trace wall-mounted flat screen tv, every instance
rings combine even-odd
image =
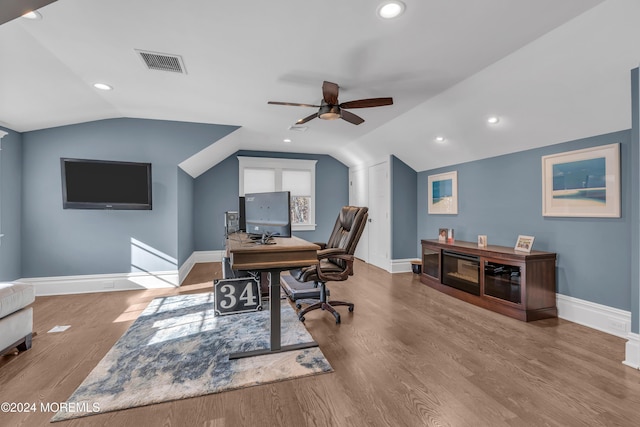
[[[286,191],[270,192],[245,194],[244,198],[245,204],[244,210],[245,216],[246,232],[251,235],[261,236],[259,235],[285,237],[291,237],[290,204],[290,192]]]
[[[151,163],[61,158],[63,209],[103,209],[126,210],[152,210],[152,184]]]

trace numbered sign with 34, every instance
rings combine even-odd
[[[234,279],[223,279],[214,281],[214,292],[215,316],[222,315],[232,314],[262,310],[261,295],[258,281],[252,278],[236,278]]]

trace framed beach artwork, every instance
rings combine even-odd
[[[457,171],[428,176],[428,214],[458,214]]]
[[[542,196],[543,216],[574,217],[620,217],[620,150],[619,143],[556,154],[542,157]]]

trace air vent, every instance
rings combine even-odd
[[[182,59],[179,55],[175,55],[153,52],[138,50],[136,50],[148,68],[152,70],[166,71],[187,74]]]

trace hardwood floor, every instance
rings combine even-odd
[[[205,427],[276,426],[640,426],[640,372],[623,365],[625,340],[566,321],[554,319],[525,323],[465,303],[422,285],[413,273],[392,274],[358,261],[353,276],[347,282],[329,284],[333,298],[353,301],[356,305],[354,314],[341,307],[342,325],[336,325],[330,314],[318,310],[306,315],[306,325],[336,372],[211,395],[87,417],[54,424],[64,426],[201,426]],[[36,334],[30,351],[0,358],[0,402],[63,403],[155,296],[211,291],[211,279],[221,276],[220,264],[198,264],[179,290],[152,290],[86,294],[37,298],[33,308]],[[0,413],[0,426],[46,426],[53,413],[37,411],[33,413]],[[47,334],[48,330],[57,325],[72,325],[66,332]]]

